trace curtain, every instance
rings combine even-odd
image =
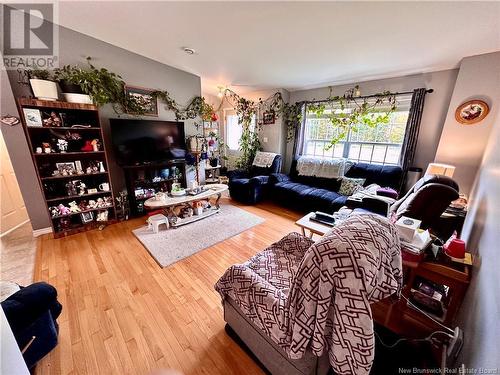
[[[425,88],[417,88],[413,92],[406,128],[405,137],[402,145],[402,149],[399,162],[403,170],[401,185],[403,187],[408,170],[412,165],[414,159],[421,121],[427,89]]]
[[[291,160],[297,159],[301,156],[303,152],[304,136],[305,127],[306,113],[306,109],[307,105],[303,104],[301,109],[302,115],[302,119],[300,123],[296,128],[295,131],[294,143],[293,152],[293,159]]]

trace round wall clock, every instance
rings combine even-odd
[[[471,100],[464,103],[457,107],[455,114],[455,119],[460,123],[465,125],[469,125],[477,123],[481,121],[488,115],[489,111],[489,107],[487,103],[481,100]]]

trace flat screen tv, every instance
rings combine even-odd
[[[159,162],[175,159],[183,159],[186,154],[186,149],[184,127],[184,122],[144,120],[116,119],[110,119],[111,135],[114,147],[116,159],[118,164],[124,166],[128,166]]]

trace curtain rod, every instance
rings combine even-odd
[[[374,95],[361,96],[353,97],[353,99],[367,99],[382,96],[379,94],[372,94]],[[317,103],[328,102],[331,100],[325,99],[321,100],[309,100],[299,102],[301,103]],[[398,95],[413,94],[414,91],[405,91],[407,92],[403,92],[389,93],[392,95]],[[427,88],[426,93],[433,93],[434,89],[428,89]]]

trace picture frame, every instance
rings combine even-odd
[[[276,116],[274,111],[265,111],[263,114],[263,124],[266,125],[274,124],[276,119]]]
[[[157,99],[152,97],[151,93],[157,90],[155,90],[136,86],[126,85],[125,88],[125,94],[128,96],[132,96],[142,104],[145,110],[145,112],[141,114],[147,116],[158,117],[158,104]],[[128,111],[127,111],[127,113],[133,113]]]
[[[81,216],[82,223],[88,223],[94,221],[94,217],[93,212],[83,212],[79,215]]]
[[[42,117],[40,110],[31,108],[23,108],[23,112],[27,128],[28,127],[41,127],[43,126]]]
[[[465,125],[473,125],[485,119],[489,112],[489,106],[485,101],[481,100],[470,100],[465,102],[458,106],[455,112],[455,118],[458,123]]]

